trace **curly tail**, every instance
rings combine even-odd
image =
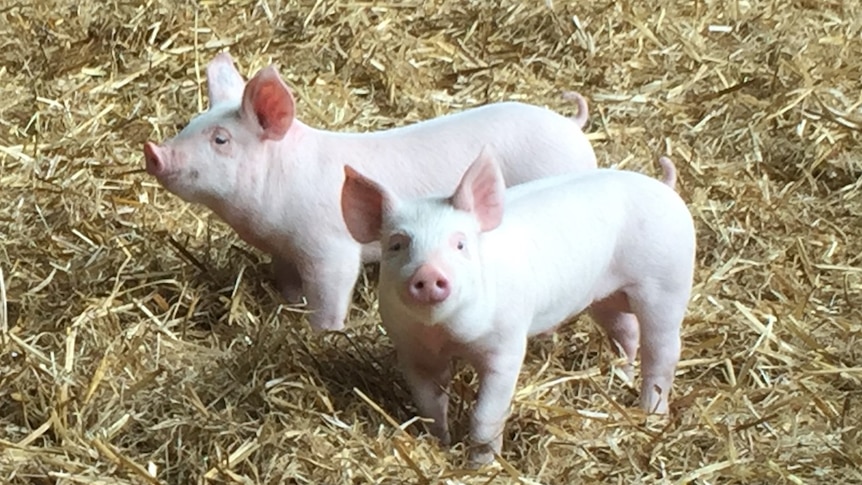
[[[676,170],[674,165],[672,161],[666,156],[661,156],[658,161],[662,168],[663,173],[662,182],[667,185],[672,189],[675,189],[676,179]]]
[[[578,93],[573,91],[565,91],[562,95],[565,100],[577,102],[578,108],[578,114],[572,118],[579,127],[582,128],[586,125],[588,118],[588,106],[584,97]]]

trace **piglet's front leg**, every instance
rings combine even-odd
[[[309,308],[308,322],[314,331],[338,331],[344,328],[354,286],[360,271],[360,252],[358,244],[351,247],[341,247],[326,251],[321,251],[322,256],[305,256],[299,259],[298,266]]]
[[[443,446],[449,446],[451,442],[451,437],[448,425],[447,415],[448,411],[448,388],[451,378],[451,369],[448,357],[426,349],[402,346],[398,350],[398,359],[420,416],[434,420],[427,426],[431,434],[438,438]]]
[[[475,467],[491,462],[495,453],[499,454],[502,448],[503,433],[516,387],[526,348],[526,338],[516,341],[506,341],[486,354],[478,356],[478,361],[474,363],[478,370],[480,385],[476,402],[471,421],[469,462]]]

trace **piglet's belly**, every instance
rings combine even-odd
[[[583,311],[582,309],[564,313],[556,312],[548,312],[536,315],[532,321],[528,335],[531,337],[535,335],[551,333],[564,324],[575,319]]]
[[[628,298],[623,289],[619,290],[606,297],[594,299],[576,304],[571,308],[566,311],[560,311],[560,309],[552,309],[542,312],[537,313],[531,325],[529,335],[547,334],[554,331],[564,324],[575,320],[584,312],[592,308],[599,308],[604,311],[617,311],[625,313],[631,313]]]

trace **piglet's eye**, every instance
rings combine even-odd
[[[389,238],[388,247],[388,251],[393,252],[397,252],[407,248],[410,242],[409,238],[403,234],[394,234]]]
[[[226,136],[219,134],[218,134],[213,137],[213,140],[216,144],[221,145],[227,144],[229,140]]]
[[[466,235],[462,232],[454,232],[450,237],[448,242],[450,247],[463,252],[466,254],[467,250],[466,248],[467,244],[467,239]]]

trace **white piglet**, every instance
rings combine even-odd
[[[466,171],[452,197],[403,199],[348,166],[341,205],[348,229],[360,243],[379,239],[384,249],[380,269],[379,304],[383,324],[389,334],[420,414],[434,420],[429,429],[446,445],[450,442],[447,420],[448,388],[451,358],[462,357],[476,368],[481,382],[471,422],[471,459],[475,464],[490,461],[502,448],[502,434],[530,336],[549,332],[586,309],[626,355],[630,367],[640,346],[642,361],[641,407],[649,412],[665,414],[680,352],[680,330],[692,287],[696,235],[689,210],[674,190],[675,170],[669,159],[663,157],[664,183],[635,172],[605,169],[544,179],[505,189],[503,176],[489,149],[485,149]]]
[[[495,144],[507,182],[513,185],[539,178],[596,168],[596,156],[581,128],[587,122],[587,103],[575,92],[568,96],[578,102],[578,115],[572,120],[544,108],[516,102],[497,103],[403,127],[368,133],[339,133],[315,129],[296,120],[294,97],[273,66],[265,67],[246,83],[227,53],[218,54],[207,68],[210,109],[196,117],[176,136],[161,145],[149,142],[144,145],[146,168],[165,188],[186,201],[206,205],[250,244],[271,255],[278,287],[285,299],[293,304],[307,298],[310,325],[317,330],[341,330],[361,263],[379,260],[379,243],[360,245],[348,234],[339,205],[345,163],[363,171],[398,196],[406,198],[450,193],[458,183],[458,177],[486,142]]]

